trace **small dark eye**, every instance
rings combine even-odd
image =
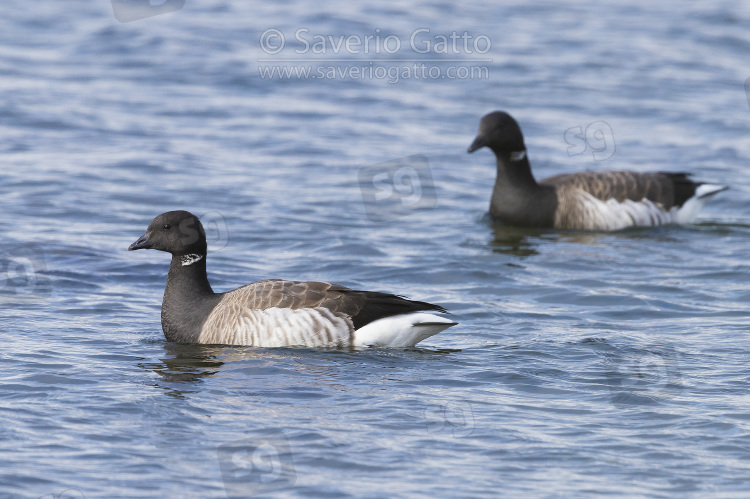
[[[171,228],[171,225],[169,224],[165,224],[163,227],[163,229],[167,230]]]

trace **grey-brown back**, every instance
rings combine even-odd
[[[358,291],[343,286],[317,281],[291,281],[276,279],[268,279],[243,286],[225,294],[223,300],[233,300],[243,307],[258,310],[263,310],[274,307],[296,309],[321,307],[330,310],[334,315],[350,317],[356,330],[371,322],[380,318],[407,313],[430,310],[445,312],[441,306],[408,299],[392,294],[369,291]]]
[[[680,206],[693,195],[698,184],[689,180],[687,174],[681,173],[643,173],[623,171],[603,171],[601,172],[581,172],[573,174],[564,174],[546,178],[538,183],[558,187],[574,187],[584,190],[598,199],[605,201],[612,199],[622,202],[628,199],[634,201],[640,201],[645,198],[655,203],[659,203],[668,210],[675,206]]]

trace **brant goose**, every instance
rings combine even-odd
[[[170,211],[157,216],[138,240],[129,246],[128,250],[155,249],[172,254],[161,311],[162,328],[167,340],[182,343],[246,345],[264,347],[302,346],[307,347],[360,347],[364,346],[409,347],[457,323],[425,311],[448,312],[440,306],[412,300],[388,293],[355,290],[324,282],[307,282],[273,279],[258,281],[224,293],[214,293],[207,278],[206,267],[207,244],[204,229],[196,216],[186,211]]]
[[[689,180],[689,174],[665,172],[643,173],[624,171],[585,172],[557,175],[537,182],[532,174],[522,132],[516,121],[507,112],[495,111],[481,118],[477,137],[468,149],[469,154],[485,146],[494,151],[497,161],[497,175],[491,200],[490,215],[494,218],[514,226],[548,228],[597,230],[616,230],[632,226],[652,226],[674,223],[689,223],[693,221],[708,198],[729,187],[697,183]]]

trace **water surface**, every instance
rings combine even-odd
[[[0,210],[5,281],[0,354],[0,488],[3,497],[243,497],[267,490],[284,497],[739,497],[747,494],[750,457],[748,312],[750,262],[748,100],[744,90],[750,41],[750,10],[737,2],[656,6],[638,1],[619,6],[579,2],[528,4],[393,2],[371,6],[335,2],[320,6],[297,3],[189,2],[179,11],[127,23],[118,23],[108,2],[9,2],[0,5]],[[216,291],[264,278],[321,279],[359,288],[394,292],[444,305],[461,324],[409,350],[336,351],[175,345],[165,341],[158,320],[169,256],[156,252],[126,252],[154,216],[175,208],[201,214],[210,232],[209,276]],[[486,216],[494,172],[491,152],[465,153],[483,113],[506,109],[520,121],[537,177],[590,169],[691,171],[700,180],[729,185],[692,225],[594,234],[495,227]],[[259,66],[297,57],[277,66],[401,66],[399,59],[425,59],[431,67],[487,67],[487,79],[260,78]],[[311,36],[396,35],[405,45],[397,54],[296,54],[295,31],[305,28]],[[415,54],[407,44],[418,29],[489,37],[491,48],[486,54]],[[387,199],[365,205],[362,196],[377,186],[361,179],[361,169],[414,155],[422,158]],[[262,50],[259,39],[269,29],[280,30],[290,45],[277,55]],[[409,199],[427,171],[435,188]]]

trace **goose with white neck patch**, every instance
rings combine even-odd
[[[356,290],[324,282],[271,279],[255,282],[224,293],[214,293],[207,278],[206,263],[207,247],[205,231],[198,217],[186,211],[170,211],[157,216],[138,240],[129,246],[129,250],[154,249],[170,253],[172,257],[161,309],[162,328],[167,340],[182,343],[243,345],[263,347],[323,347],[332,348],[373,346],[382,347],[411,347],[423,340],[458,323],[429,312],[447,313],[442,307],[386,293]]]
[[[468,150],[469,154],[486,146],[496,155],[497,175],[490,204],[490,216],[513,226],[526,227],[595,230],[617,230],[634,226],[653,226],[676,223],[685,224],[693,222],[709,197],[729,188],[725,186],[698,183],[690,180],[688,173],[615,171],[585,172],[557,175],[537,182],[532,173],[522,132],[514,118],[502,111],[495,111],[481,118],[478,134]]]

